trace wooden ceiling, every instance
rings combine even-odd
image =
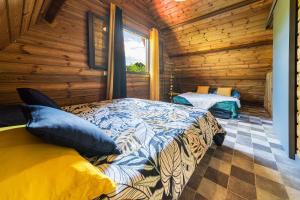
[[[265,30],[265,25],[268,14],[269,8],[272,2],[271,0],[262,0],[245,6],[239,7],[230,11],[200,20],[177,27],[172,29],[172,31],[166,31],[165,34],[168,39],[167,46],[173,56],[207,52],[208,51],[217,51],[244,47],[255,46],[263,44],[272,44],[272,30]]]
[[[255,2],[256,0],[188,0],[181,2],[177,2],[174,0],[146,0],[147,5],[148,4],[150,11],[159,25],[161,29],[164,29],[180,25],[183,23],[192,21],[202,16],[209,15],[207,14],[219,12],[225,9],[230,7],[243,5]]]
[[[272,0],[188,0],[181,2],[177,2],[174,0],[146,0],[145,2],[148,6],[150,13],[153,17],[166,40],[166,46],[171,57],[190,55],[230,49],[234,49],[242,47],[254,46],[272,43],[272,30],[265,30],[265,25],[267,21],[269,11],[272,4]]]
[[[43,15],[48,22],[52,22],[59,8],[66,0],[0,0],[0,51],[6,47],[11,43],[15,42],[19,37],[29,30],[30,26],[37,24]],[[135,13],[136,9],[142,11],[138,13],[135,20],[140,21],[146,21],[150,26],[154,27],[156,26],[154,22],[145,12],[149,13],[148,12],[147,4],[141,0],[94,0],[96,6],[98,1],[104,2],[105,10],[107,5],[111,2],[115,3],[119,6],[124,8],[125,13],[123,14],[127,15],[127,12]]]
[[[49,4],[51,0],[0,0],[0,50],[7,46],[10,43],[15,41],[19,36],[28,31],[29,27],[37,23],[38,20],[41,13],[43,13]]]
[[[130,5],[135,5],[131,7],[137,8],[143,11],[147,10],[146,15],[151,15],[156,23],[151,25],[157,26],[164,31],[176,31],[180,30],[185,26],[192,24],[193,27],[198,24],[193,24],[212,15],[215,15],[223,13],[233,8],[238,8],[247,5],[251,6],[252,3],[256,2],[259,4],[268,4],[273,0],[188,0],[181,2],[177,2],[174,0],[117,0],[104,0],[104,2],[112,2],[116,3],[122,7],[130,7]],[[20,35],[28,30],[31,25],[35,24],[41,15],[47,8],[52,0],[0,0],[0,49],[2,49],[10,43],[15,41],[18,37]],[[148,19],[144,16],[142,12],[138,19]]]

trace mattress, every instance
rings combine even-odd
[[[115,192],[106,196],[99,197],[99,199],[178,199],[184,187],[193,173],[196,167],[213,141],[213,138],[219,135],[225,135],[225,131],[215,119],[210,112],[193,107],[154,101],[129,98],[116,100],[92,103],[64,107],[65,110],[86,119],[105,131],[107,135],[113,138],[122,152],[122,154],[117,156],[113,155],[109,156],[86,158],[117,183],[117,188]]]

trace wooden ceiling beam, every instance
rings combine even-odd
[[[271,40],[267,40],[265,41],[255,42],[253,43],[243,44],[227,47],[220,48],[211,50],[207,50],[191,52],[175,54],[168,55],[172,58],[177,57],[191,56],[205,54],[214,53],[224,51],[234,50],[238,49],[249,48],[261,46],[266,45],[272,45],[273,43],[273,41]]]
[[[199,16],[188,20],[171,26],[165,27],[164,27],[160,30],[165,31],[169,31],[178,27],[190,24],[201,20],[215,16],[229,11],[243,7],[249,5],[258,1],[260,0],[246,0],[241,2],[222,8],[206,14],[204,15]]]
[[[273,14],[275,7],[277,3],[277,0],[273,0],[272,6],[269,13],[266,25],[266,29],[272,29],[273,25]]]
[[[47,22],[52,23],[53,23],[54,20],[62,6],[65,2],[67,0],[52,0],[52,1],[49,6],[47,11],[46,12],[45,17],[44,17]]]
[[[7,5],[7,1],[3,0],[0,0],[0,50],[1,50],[5,47],[10,43],[10,34],[9,21]]]

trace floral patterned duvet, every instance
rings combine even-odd
[[[113,138],[123,153],[117,156],[109,156],[88,158],[92,163],[118,184],[117,189],[115,193],[99,197],[101,199],[178,199],[184,187],[187,183],[197,165],[211,144],[215,135],[225,133],[214,117],[209,112],[193,107],[139,99],[128,98],[116,100],[69,106],[63,109],[85,119],[96,125],[100,128],[106,131],[106,134]]]

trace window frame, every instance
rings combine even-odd
[[[96,70],[107,71],[108,69],[108,47],[104,47],[107,49],[103,49],[107,52],[107,57],[104,65],[97,65],[95,59],[95,52],[96,50],[94,42],[94,18],[96,18],[103,21],[107,25],[106,30],[107,36],[106,41],[108,45],[109,41],[109,20],[107,17],[103,16],[101,16],[91,11],[88,11],[87,14],[87,47],[88,61],[88,65],[90,69]]]
[[[150,39],[149,35],[145,34],[141,32],[131,28],[127,26],[124,26],[123,28],[123,32],[126,31],[133,34],[146,39],[146,71],[144,72],[135,72],[127,71],[127,67],[126,69],[126,73],[129,74],[136,74],[145,75],[149,75],[150,71]],[[124,52],[125,50],[125,41],[124,43]],[[125,62],[126,60],[126,52],[125,54]]]

